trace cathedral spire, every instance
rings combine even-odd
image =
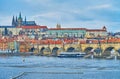
[[[19,18],[21,18],[21,11],[19,14]]]
[[[21,26],[22,25],[22,21],[23,21],[21,16],[21,12],[19,13],[18,22],[18,26]]]
[[[22,21],[21,11],[19,14],[18,20]]]
[[[15,24],[15,19],[13,15],[12,22],[13,27]]]
[[[25,15],[24,21],[24,25],[26,25],[26,17]]]
[[[26,21],[26,15],[25,17],[25,23]]]
[[[16,23],[18,20],[17,15],[16,17]]]

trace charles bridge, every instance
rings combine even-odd
[[[40,54],[43,55],[57,55],[61,52],[82,52],[89,53],[93,50],[94,50],[94,54],[106,55],[110,55],[110,54],[113,49],[118,56],[120,52],[120,43],[108,43],[94,44],[80,44],[74,43],[76,44],[56,44],[48,45],[50,44],[46,45],[40,45],[38,44],[34,45],[35,51],[34,49],[34,53]]]

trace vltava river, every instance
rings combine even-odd
[[[13,79],[11,78],[20,79],[120,79],[120,60],[112,60],[94,59],[90,59],[72,58],[62,58],[52,57],[48,57],[32,56],[24,57],[20,56],[22,57],[0,57],[0,79]]]

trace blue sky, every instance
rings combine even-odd
[[[57,23],[61,24],[62,27],[76,27],[93,28],[101,28],[104,26],[106,26],[108,29],[108,31],[117,32],[119,31],[120,33],[120,1],[118,0],[114,1],[116,0],[0,0],[0,25],[9,25],[11,24],[11,20],[13,15],[15,16],[17,15],[18,17],[18,13],[21,12],[24,19],[24,16],[26,16],[28,20],[35,20],[37,24],[42,25],[46,25],[49,27],[55,27]]]

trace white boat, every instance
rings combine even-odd
[[[83,57],[87,54],[86,53],[80,52],[61,52],[58,56],[58,57],[63,58],[76,58]]]

